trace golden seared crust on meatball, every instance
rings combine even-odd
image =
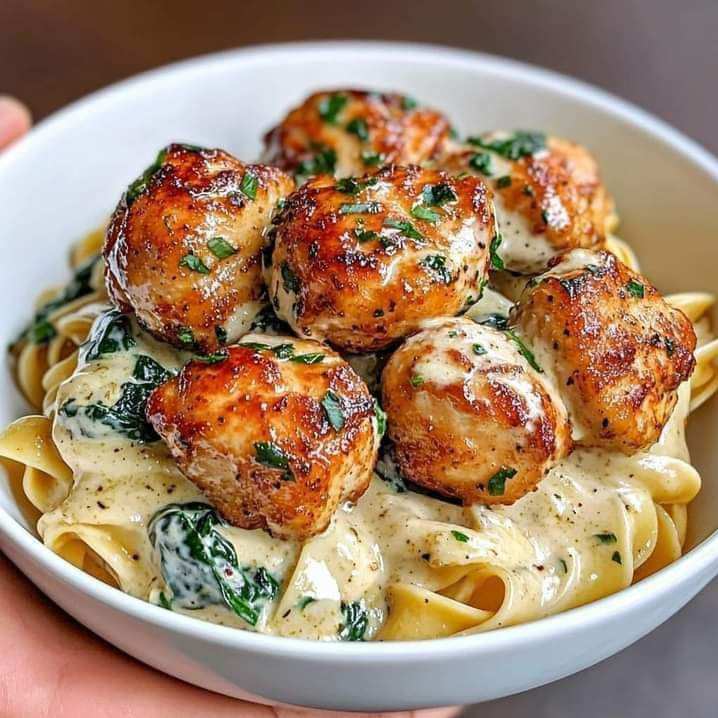
[[[178,375],[152,392],[147,405],[147,418],[168,445],[182,472],[198,486],[231,524],[248,529],[265,528],[279,538],[303,539],[324,531],[340,501],[357,499],[366,490],[376,458],[379,440],[376,429],[374,401],[364,383],[343,359],[323,345],[286,336],[248,335],[245,342],[228,348],[224,359],[215,363],[192,361]]]
[[[161,151],[156,161],[124,194],[109,224],[104,250],[108,290],[114,302],[125,311],[134,310],[139,321],[158,338],[178,346],[210,352],[225,342],[232,342],[249,330],[252,319],[262,305],[261,253],[266,241],[265,234],[278,201],[294,189],[293,179],[277,168],[245,164],[221,150],[209,150],[175,144]]]
[[[527,361],[514,335],[461,318],[430,321],[426,329],[408,339],[392,356],[383,372],[383,407],[387,414],[388,430],[395,461],[403,477],[442,494],[460,499],[463,503],[510,504],[533,489],[554,464],[571,451],[570,429],[565,407],[553,388]]]
[[[450,127],[447,119],[437,111],[417,106],[414,101],[404,95],[351,90],[338,90],[314,93],[303,104],[290,112],[280,124],[265,136],[265,161],[296,173],[298,179],[324,173],[335,174],[340,177],[360,175],[386,164],[419,164],[434,156],[448,136]]]
[[[488,250],[495,227],[487,188],[477,177],[454,178],[443,172],[399,166],[386,168],[374,175],[335,181],[323,176],[307,183],[289,198],[274,230],[275,241],[268,286],[276,311],[298,334],[328,341],[338,347],[357,353],[380,349],[416,330],[423,319],[456,314],[479,298],[487,270]]]
[[[579,445],[612,449],[631,454],[656,442],[676,402],[676,389],[693,371],[696,340],[692,324],[682,312],[667,305],[658,292],[643,276],[631,270],[606,251],[573,250],[554,261],[548,271],[528,285],[516,309],[514,320],[531,343],[539,362],[553,376],[566,403],[574,428],[574,438]]]
[[[533,132],[497,132],[470,139],[474,145],[448,155],[439,164],[452,172],[469,171],[487,179],[495,193],[495,205],[502,240],[497,252],[499,259],[495,268],[528,273],[541,272],[551,258],[564,251],[574,248],[600,248],[605,242],[607,229],[614,220],[614,203],[601,182],[596,161],[584,147],[569,141]]]

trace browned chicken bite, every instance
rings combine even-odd
[[[554,261],[548,271],[531,282],[524,292],[514,317],[519,329],[531,343],[538,361],[555,380],[567,405],[574,428],[574,437],[578,445],[613,449],[630,454],[655,443],[675,404],[677,386],[690,377],[694,367],[695,334],[691,323],[682,312],[667,305],[658,292],[643,276],[629,269],[608,252],[573,250]]]
[[[531,274],[542,271],[551,258],[571,248],[598,248],[604,244],[607,230],[614,220],[614,203],[601,182],[596,161],[584,147],[568,141],[534,132],[493,132],[471,139],[472,145],[450,153],[439,161],[440,166],[454,173],[467,171],[487,179],[495,194],[495,204],[501,239],[496,247],[494,268]]]
[[[571,451],[570,428],[565,407],[553,388],[531,364],[527,349],[515,335],[462,318],[430,321],[426,329],[411,337],[392,356],[383,372],[383,407],[387,414],[389,436],[393,444],[393,455],[402,476],[439,493],[460,499],[463,503],[510,504],[533,489],[554,464]]]
[[[294,172],[299,182],[313,175],[328,173],[343,177],[360,175],[386,164],[418,164],[434,156],[449,133],[449,121],[435,110],[416,106],[416,102],[404,95],[353,90],[319,91],[306,99],[303,104],[290,112],[279,125],[265,136],[266,149],[264,161]]]
[[[147,418],[169,447],[182,472],[198,486],[231,524],[248,529],[265,528],[279,538],[304,539],[324,531],[340,501],[355,500],[367,489],[376,458],[379,441],[374,401],[365,384],[344,360],[324,345],[294,338],[252,334],[243,343],[227,348],[225,358],[217,362],[191,361],[177,376],[154,390],[147,404]]]
[[[139,321],[155,336],[177,346],[211,353],[224,343],[231,343],[249,330],[253,318],[262,306],[263,286],[260,257],[266,242],[265,234],[278,201],[294,189],[293,179],[278,169],[259,165],[247,165],[221,150],[210,150],[175,144],[161,151],[155,163],[129,187],[119,203],[108,229],[104,250],[108,290],[114,302],[125,311],[134,310]]]
[[[337,180],[322,176],[307,183],[289,198],[273,232],[275,241],[268,281],[270,297],[278,314],[300,335],[327,340],[338,347],[355,353],[380,349],[416,330],[423,319],[457,314],[479,298],[487,272],[489,248],[494,232],[494,220],[490,206],[490,193],[477,177],[453,178],[445,172],[398,166],[383,169],[375,175]]]

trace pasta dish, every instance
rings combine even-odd
[[[33,410],[0,433],[0,456],[46,547],[96,578],[157,606],[220,624],[276,635],[344,641],[427,639],[489,630],[542,618],[617,592],[679,558],[687,538],[689,504],[701,487],[684,439],[688,416],[718,389],[718,345],[706,316],[715,298],[700,291],[663,296],[644,275],[630,246],[616,236],[618,222],[613,200],[601,181],[596,161],[585,147],[535,130],[490,131],[460,140],[444,115],[399,94],[334,89],[313,94],[267,134],[261,161],[247,164],[222,150],[170,143],[123,193],[107,225],[72,246],[70,283],[42,292],[30,322],[10,350],[14,376]]]

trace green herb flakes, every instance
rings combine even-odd
[[[489,480],[487,486],[489,495],[494,496],[499,496],[504,495],[506,480],[513,478],[517,474],[517,470],[515,468],[507,467],[503,467],[493,475]]]
[[[341,430],[344,426],[346,421],[343,408],[339,397],[333,391],[328,390],[322,399],[321,404],[324,410],[330,425],[337,431]]]
[[[207,243],[209,249],[216,258],[220,260],[224,259],[236,253],[237,251],[230,243],[220,236],[209,239]]]
[[[343,215],[352,214],[376,214],[380,212],[382,208],[380,203],[376,202],[364,202],[360,203],[352,203],[342,204],[339,209],[339,213]]]
[[[498,250],[502,242],[502,238],[500,233],[496,233],[491,241],[489,250],[490,256],[490,263],[493,268],[497,270],[505,270],[505,265],[503,260],[498,253]]]
[[[469,540],[469,536],[462,532],[457,530],[452,530],[451,533],[454,539],[461,543],[467,543]]]
[[[351,120],[346,126],[347,132],[356,135],[361,141],[365,141],[369,139],[369,129],[366,121],[362,118],[357,117]]]
[[[255,456],[255,460],[259,463],[274,469],[281,469],[285,471],[283,478],[286,480],[293,480],[294,478],[289,465],[289,458],[280,447],[272,442],[254,442]]]
[[[321,99],[318,106],[319,115],[323,121],[329,124],[337,125],[338,116],[348,102],[348,96],[341,94],[333,94]]]
[[[439,255],[428,255],[421,260],[421,266],[432,274],[441,282],[445,284],[450,284],[453,279],[451,271],[446,265],[446,257]]]
[[[178,266],[190,269],[192,271],[202,274],[207,274],[211,271],[208,268],[199,257],[191,253],[183,255]]]
[[[539,373],[543,373],[543,370],[537,362],[533,353],[516,333],[512,330],[507,328],[508,329],[504,329],[507,335],[516,345],[520,354],[524,357],[533,369]]]
[[[633,297],[638,298],[644,299],[645,289],[643,284],[633,279],[631,279],[626,285],[626,289]]]
[[[469,160],[469,166],[487,177],[491,177],[493,173],[491,156],[488,152],[475,153]]]

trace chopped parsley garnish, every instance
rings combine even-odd
[[[366,121],[362,118],[357,117],[351,120],[346,126],[346,130],[350,133],[356,135],[360,140],[365,141],[369,139],[369,130]]]
[[[375,240],[379,238],[379,235],[376,231],[366,230],[361,227],[357,227],[354,232],[356,238],[359,243],[364,243]]]
[[[412,217],[429,222],[433,224],[439,221],[440,215],[436,212],[422,205],[415,205],[411,210]]]
[[[489,480],[487,486],[489,495],[494,496],[504,495],[505,491],[505,486],[506,480],[513,478],[517,472],[516,468],[507,467],[503,467],[493,475]]]
[[[266,568],[240,567],[235,547],[217,530],[224,524],[212,506],[197,501],[183,504],[172,504],[159,511],[152,519],[149,525],[150,542],[159,553],[162,576],[172,592],[171,600],[164,596],[159,599],[165,608],[171,608],[173,604],[184,609],[197,609],[212,605],[224,605],[253,627],[257,624],[264,606],[279,594],[279,583]]]
[[[294,355],[288,358],[291,362],[302,364],[309,365],[320,363],[325,359],[325,355],[321,353],[307,353],[299,355]]]
[[[378,401],[374,398],[374,412],[376,420],[377,432],[380,438],[384,436],[386,432],[387,424],[387,416],[380,405]]]
[[[341,610],[344,621],[339,630],[339,639],[349,641],[362,641],[368,627],[368,613],[361,602],[353,602],[351,603],[341,602]]]
[[[187,347],[193,346],[195,344],[195,340],[194,335],[192,331],[189,327],[180,327],[177,331],[177,338],[180,343]]]
[[[281,274],[285,291],[292,293],[297,293],[300,288],[300,282],[297,276],[289,265],[287,261],[283,261],[281,267]]]
[[[612,561],[620,565],[622,565],[622,559],[621,555],[619,551],[614,551],[612,555]]]
[[[480,137],[472,137],[468,138],[468,143],[493,151],[506,158],[512,160],[517,160],[523,157],[532,155],[546,148],[545,137],[543,133],[532,131],[517,131],[506,139],[486,140]]]
[[[504,271],[505,267],[503,260],[498,253],[498,250],[502,242],[502,237],[500,233],[494,235],[491,241],[489,250],[491,266],[495,269]]]
[[[533,353],[526,345],[523,341],[513,330],[506,328],[504,330],[509,338],[516,344],[519,352],[527,361],[533,369],[539,373],[543,373],[543,370],[537,362]]]
[[[487,351],[484,346],[478,343],[476,343],[472,345],[472,347],[473,353],[478,356],[484,355],[488,352]]]
[[[283,478],[286,480],[293,480],[294,478],[289,465],[289,458],[280,447],[271,442],[254,442],[255,456],[257,462],[271,468],[280,469],[284,470]]]
[[[352,203],[342,204],[339,209],[339,213],[343,215],[352,214],[361,214],[366,213],[371,214],[375,214],[381,211],[381,204],[377,202],[365,202],[361,203]]]
[[[320,118],[329,124],[336,124],[339,114],[344,108],[348,101],[348,96],[341,94],[333,94],[321,99],[318,108]]]
[[[195,360],[208,364],[214,364],[219,363],[227,359],[229,355],[226,349],[221,350],[213,353],[195,356]]]
[[[412,386],[416,388],[421,386],[425,383],[425,379],[423,376],[419,375],[414,375],[410,378],[410,382]]]
[[[453,279],[450,269],[446,265],[446,257],[439,255],[428,255],[422,259],[420,265],[436,276],[443,284],[450,284]]]
[[[469,536],[464,533],[457,530],[452,530],[451,533],[454,539],[462,543],[467,543],[469,540]]]
[[[265,343],[255,342],[243,342],[237,346],[257,351],[261,351],[268,350],[272,349],[271,345]]]
[[[431,206],[441,206],[449,202],[457,201],[457,195],[449,184],[445,183],[438,183],[434,185],[425,185],[422,191],[422,200],[424,205]]]
[[[568,566],[566,562],[562,557],[560,560],[559,558],[559,564],[561,567],[564,573],[567,574],[568,572]]]
[[[277,332],[279,334],[290,334],[289,327],[282,320],[277,317],[271,304],[267,304],[256,314],[250,328],[253,330],[258,330],[265,331],[269,330]]]
[[[496,181],[496,185],[498,189],[502,189],[510,187],[512,183],[512,179],[510,175],[505,175],[500,177]]]
[[[227,331],[223,327],[219,325],[215,325],[215,335],[219,343],[222,344],[226,343],[228,338]],[[254,325],[252,325],[251,329],[255,329]]]
[[[295,170],[295,175],[299,184],[303,178],[315,175],[324,174],[334,174],[336,163],[336,152],[330,148],[320,149],[312,158],[303,161],[298,164]]]
[[[633,279],[631,279],[626,285],[626,289],[633,297],[638,298],[643,298],[645,293],[645,289],[643,284]]]
[[[95,326],[94,330],[82,348],[85,360],[90,361],[98,359],[105,355],[127,350],[135,346],[136,342],[132,334],[131,322],[129,316],[113,309],[105,313]]]
[[[484,152],[473,155],[469,160],[469,166],[483,174],[485,176],[489,177],[493,174],[492,165],[491,154]]]
[[[195,272],[203,274],[207,274],[210,272],[209,268],[205,265],[199,257],[189,252],[182,257],[179,263],[179,267],[185,267]]]
[[[240,183],[240,191],[251,200],[255,200],[259,183],[257,176],[250,171],[246,171]]]
[[[604,532],[595,534],[595,538],[598,538],[599,542],[606,545],[609,544],[613,544],[617,542],[617,538],[615,534],[611,532]]]
[[[311,596],[302,596],[299,600],[297,604],[298,608],[302,611],[308,605],[316,601],[317,599]]]
[[[343,409],[339,396],[329,389],[322,399],[321,404],[325,412],[330,425],[337,431],[342,429],[346,421]]]
[[[354,195],[367,188],[367,187],[374,186],[379,180],[375,177],[371,177],[361,180],[351,177],[337,179],[335,186],[336,189],[342,193]]]
[[[130,184],[125,194],[125,200],[128,206],[132,204],[140,195],[146,191],[150,181],[155,174],[159,171],[167,156],[167,149],[165,148],[158,153],[154,162],[148,167],[144,171],[140,176]]]
[[[399,230],[402,235],[417,241],[425,241],[423,236],[409,221],[387,218],[384,222],[384,226],[393,229]]]
[[[413,98],[406,95],[402,97],[401,103],[402,109],[407,111],[415,109],[418,105],[418,102]]]
[[[224,259],[236,253],[237,250],[227,241],[223,238],[218,236],[210,239],[207,244],[212,254],[219,259]]]
[[[382,164],[385,160],[385,156],[381,153],[367,152],[361,152],[361,158],[363,163],[368,166],[374,166]]]
[[[293,344],[285,343],[283,344],[276,345],[271,348],[271,350],[277,358],[282,359],[288,359],[294,356],[294,348]]]

